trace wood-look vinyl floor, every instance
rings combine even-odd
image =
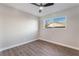
[[[58,45],[46,42],[41,40],[38,40],[24,45],[23,45],[13,48],[6,50],[2,52],[0,52],[0,56],[79,56],[79,51],[72,49],[68,48]]]

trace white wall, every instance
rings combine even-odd
[[[22,43],[31,41],[36,40],[38,36],[37,37],[38,31],[38,19],[37,21],[38,18],[32,15],[22,12],[10,7],[4,5],[0,5],[0,50],[3,50],[10,47],[15,46],[19,44],[23,44]]]
[[[62,44],[66,46],[72,47],[76,49],[79,49],[79,7],[76,7],[62,11],[50,14],[45,16],[41,18],[40,25],[41,23],[40,28],[40,37],[39,38],[43,40],[49,41],[53,43],[56,42],[54,43]],[[53,18],[54,17],[58,17],[59,16],[67,16],[67,21],[66,28],[57,28],[47,29],[43,29],[42,26],[43,22],[41,21],[44,20],[44,19],[52,17]]]

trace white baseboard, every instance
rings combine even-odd
[[[40,39],[40,37],[39,40],[47,41],[48,42],[53,43],[59,45],[70,48],[77,50],[79,50],[79,48],[68,45],[57,42],[52,41],[44,39]],[[32,42],[38,40],[38,39],[35,39],[25,42],[18,44],[10,46],[6,48],[0,49],[0,51],[2,51],[13,48],[19,46]]]
[[[79,48],[75,47],[65,44],[57,42],[44,39],[38,39],[41,40],[46,41],[52,43],[59,45],[70,48],[76,50],[78,50],[79,52]]]
[[[0,49],[0,52],[5,50],[13,48],[19,46],[32,42],[37,40],[39,39],[35,39],[25,42],[14,45],[4,48]]]

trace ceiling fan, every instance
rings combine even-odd
[[[39,13],[41,13],[44,7],[48,7],[54,5],[54,3],[30,3],[39,7]]]

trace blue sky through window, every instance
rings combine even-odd
[[[47,23],[56,22],[63,22],[61,23],[65,22],[65,16],[62,17],[50,18],[47,19]]]

